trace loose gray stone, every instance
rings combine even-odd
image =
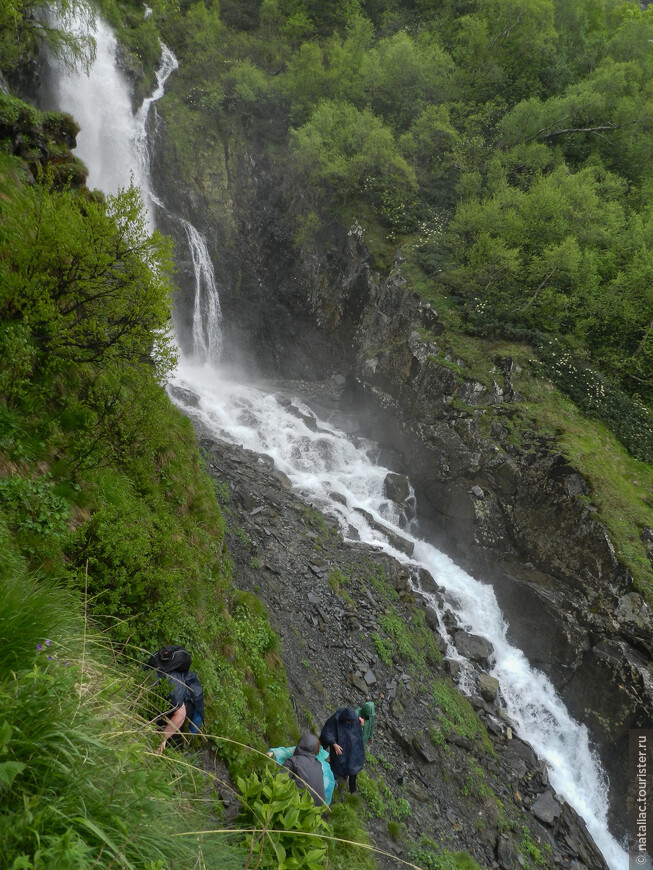
[[[458,631],[454,637],[454,642],[457,649],[465,658],[483,665],[487,663],[494,650],[492,644],[484,638],[462,631]]]
[[[426,791],[420,784],[413,780],[411,778],[405,782],[406,791],[415,799],[421,803],[426,803],[429,799],[428,793]]]
[[[361,692],[366,695],[368,691],[368,687],[364,680],[357,674],[352,673],[350,676],[350,683]]]
[[[500,686],[499,681],[495,678],[485,673],[479,674],[478,683],[479,691],[484,700],[489,703],[494,703],[496,700]]]
[[[511,837],[501,833],[497,839],[496,850],[496,854],[497,860],[502,870],[515,870],[517,863],[517,851]]]
[[[438,760],[438,754],[434,746],[428,739],[421,735],[415,735],[412,740],[412,744],[417,753],[429,764],[434,763]]]
[[[557,818],[560,814],[561,809],[552,792],[548,790],[541,795],[537,799],[533,804],[531,808],[533,814],[542,822],[547,825],[552,826]]]

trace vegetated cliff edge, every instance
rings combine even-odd
[[[266,600],[273,622],[283,638],[283,654],[300,723],[315,727],[340,703],[373,696],[379,708],[379,720],[367,773],[359,781],[365,803],[348,802],[368,814],[376,843],[392,854],[407,852],[427,832],[439,857],[441,847],[467,851],[485,866],[514,870],[527,864],[552,867],[562,864],[605,870],[605,864],[580,820],[549,786],[546,770],[528,745],[514,736],[497,703],[497,686],[481,670],[489,651],[476,643],[480,695],[471,706],[451,684],[455,664],[442,662],[443,643],[435,618],[411,598],[408,573],[399,564],[366,546],[347,546],[323,518],[293,495],[284,478],[241,450],[203,440],[218,491],[230,493],[224,507],[232,530],[230,542],[240,583]],[[137,594],[141,569],[152,582],[127,631],[149,640],[181,630],[192,647],[204,650],[199,663],[207,691],[207,712],[223,733],[255,742],[287,733],[285,678],[258,601],[247,592],[236,593],[232,618],[226,577],[207,561],[199,566],[182,546],[183,581],[174,584],[184,602],[161,616],[157,560],[170,554],[160,537],[140,561],[134,549],[112,562],[98,557],[109,541],[128,542],[137,524],[137,508],[147,511],[147,494],[135,489],[98,528],[109,526],[114,538],[105,533],[80,556],[92,556],[91,578],[125,576],[125,593]],[[139,419],[138,433],[151,439],[168,496],[186,519],[201,513],[218,541],[218,566],[223,566],[222,519],[199,466],[187,423],[172,412],[162,391],[157,392],[160,401],[152,418],[153,432]],[[9,134],[8,149],[18,152],[29,142],[31,155],[53,149],[49,138],[33,126],[32,109],[10,104],[17,112],[5,114],[1,132]],[[74,122],[47,116],[70,146],[74,144]],[[204,548],[201,526],[193,524],[187,534],[196,560]],[[267,667],[244,654],[248,635],[254,635]],[[233,635],[223,631],[239,610],[246,625]],[[150,495],[157,479],[151,466],[145,465]],[[102,518],[102,505],[84,518],[88,525]],[[421,863],[433,851],[419,846],[413,859]],[[51,558],[57,547],[45,538],[40,545]],[[454,857],[455,866],[473,867],[465,855]],[[420,579],[437,593],[433,580],[423,575]],[[379,863],[389,870],[397,864],[390,858]],[[79,442],[84,432],[78,425],[73,436]],[[260,682],[251,687],[255,667]],[[172,605],[170,586],[163,598]],[[175,533],[177,546],[186,537]],[[69,553],[65,563],[75,569]],[[258,712],[257,728],[250,720]],[[108,502],[104,491],[97,500]]]
[[[534,665],[549,675],[575,718],[587,724],[612,783],[611,824],[617,834],[625,832],[628,729],[647,726],[653,712],[652,671],[653,627],[650,613],[589,501],[590,486],[556,447],[555,438],[523,426],[515,438],[513,419],[520,400],[514,383],[521,369],[508,354],[493,359],[486,383],[473,376],[463,359],[450,350],[450,338],[436,310],[412,290],[399,257],[389,277],[376,274],[366,246],[364,229],[325,222],[309,245],[298,247],[294,240],[298,205],[308,194],[294,175],[285,148],[285,133],[269,118],[224,128],[222,138],[207,133],[171,98],[161,106],[165,118],[155,163],[159,188],[179,213],[189,215],[208,237],[221,290],[227,356],[278,376],[322,380],[336,373],[347,379],[341,404],[364,412],[364,427],[397,452],[397,470],[409,475],[417,493],[423,523],[439,546],[471,572],[492,582],[510,627],[510,636]],[[181,286],[187,273],[184,238],[172,222],[165,228],[177,235]],[[178,301],[178,323],[182,339],[187,325],[189,282]]]

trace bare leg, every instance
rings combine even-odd
[[[185,704],[183,704],[173,712],[169,718],[163,733],[163,740],[157,750],[158,755],[162,753],[166,745],[168,739],[175,733],[180,731],[186,718],[186,709]]]

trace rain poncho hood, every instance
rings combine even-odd
[[[317,754],[317,760],[320,764],[322,772],[323,783],[326,803],[330,805],[335,785],[335,780],[329,762],[329,757],[328,753],[324,748],[320,748]],[[271,748],[269,751],[273,753],[273,757],[279,765],[283,765],[287,760],[293,756],[298,747],[302,744],[301,738],[297,746]],[[316,744],[318,740],[314,737]]]
[[[372,739],[375,721],[375,707],[373,701],[368,701],[361,707],[356,709],[357,715],[365,720],[362,730],[363,745],[366,746],[368,742]]]
[[[300,789],[307,788],[316,805],[321,805],[326,802],[326,798],[322,767],[320,761],[315,757],[319,747],[317,738],[313,735],[309,734],[302,736],[292,756],[286,759],[283,764]]]
[[[336,711],[324,724],[320,737],[320,742],[322,746],[330,749],[330,763],[334,776],[351,776],[359,773],[363,767],[365,758],[362,732],[356,708],[344,707]],[[342,750],[342,754],[338,756],[333,748],[334,744],[338,744]]]

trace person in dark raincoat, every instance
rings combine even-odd
[[[326,800],[322,765],[316,757],[320,747],[317,736],[310,734],[304,734],[300,739],[293,754],[283,763],[283,767],[287,769],[291,778],[295,780],[299,789],[307,788],[317,806],[325,804]]]
[[[365,759],[362,728],[360,719],[355,708],[349,707],[342,707],[333,714],[325,723],[320,734],[320,744],[329,751],[330,756],[329,760],[333,773],[336,778],[348,777],[350,793],[354,793],[357,787],[356,780],[357,775],[363,767]]]

